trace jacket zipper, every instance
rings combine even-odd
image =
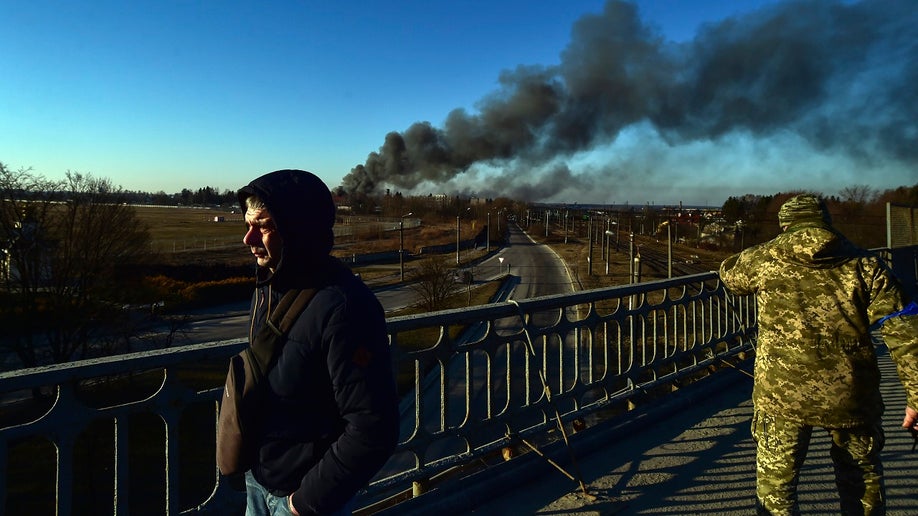
[[[250,319],[249,340],[250,345],[254,338],[256,320],[260,312],[260,308],[265,304],[266,297],[268,301],[268,307],[265,313],[267,318],[270,314],[271,284],[268,287],[268,295],[265,296],[263,289],[259,289],[258,296],[259,296]]]

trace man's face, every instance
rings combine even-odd
[[[270,213],[264,209],[250,209],[246,210],[245,219],[247,230],[243,242],[250,247],[252,253],[255,257],[258,265],[274,270],[280,260],[283,244],[282,239],[277,230]]]

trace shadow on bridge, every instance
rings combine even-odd
[[[534,453],[523,456],[395,507],[391,514],[496,514],[587,515],[634,514],[755,514],[755,446],[749,433],[752,379],[736,370],[683,389],[668,402],[632,412],[628,420],[587,430],[570,438],[576,460],[559,444],[546,449],[544,453],[571,474],[581,473],[587,491]],[[882,391],[886,406],[884,425],[887,440],[883,453],[889,515],[918,515],[918,489],[912,472],[918,452],[911,452],[912,438],[900,425],[906,400],[894,367],[884,347],[880,349],[880,365],[883,376]],[[835,514],[839,511],[827,433],[816,431],[800,479],[799,496],[803,514]]]

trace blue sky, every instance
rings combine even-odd
[[[188,188],[236,189],[262,173],[281,168],[303,168],[317,173],[331,187],[488,196],[504,195],[544,202],[720,205],[728,196],[808,189],[835,195],[844,187],[863,184],[882,189],[918,183],[918,137],[914,80],[918,78],[918,17],[906,1],[794,2],[759,0],[638,0],[632,4],[594,0],[321,2],[307,1],[113,1],[65,2],[0,0],[0,70],[0,162],[13,169],[28,168],[48,178],[61,178],[67,170],[108,178],[125,189],[172,193]],[[413,127],[445,144],[431,152],[416,149]],[[401,135],[409,151],[398,155],[382,148],[390,131]],[[601,83],[588,75],[600,71]]]

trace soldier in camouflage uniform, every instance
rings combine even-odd
[[[720,278],[732,293],[757,297],[758,334],[754,376],[752,433],[757,445],[757,500],[760,514],[798,514],[797,482],[814,426],[826,429],[832,438],[831,452],[843,514],[885,514],[882,470],[879,453],[884,443],[881,418],[884,409],[879,388],[880,373],[870,332],[879,327],[908,395],[903,427],[918,431],[918,318],[915,302],[909,303],[900,284],[880,259],[872,253],[858,248],[834,229],[824,203],[813,195],[800,195],[788,200],[779,210],[779,221],[784,231],[774,239],[726,259],[720,267]]]

